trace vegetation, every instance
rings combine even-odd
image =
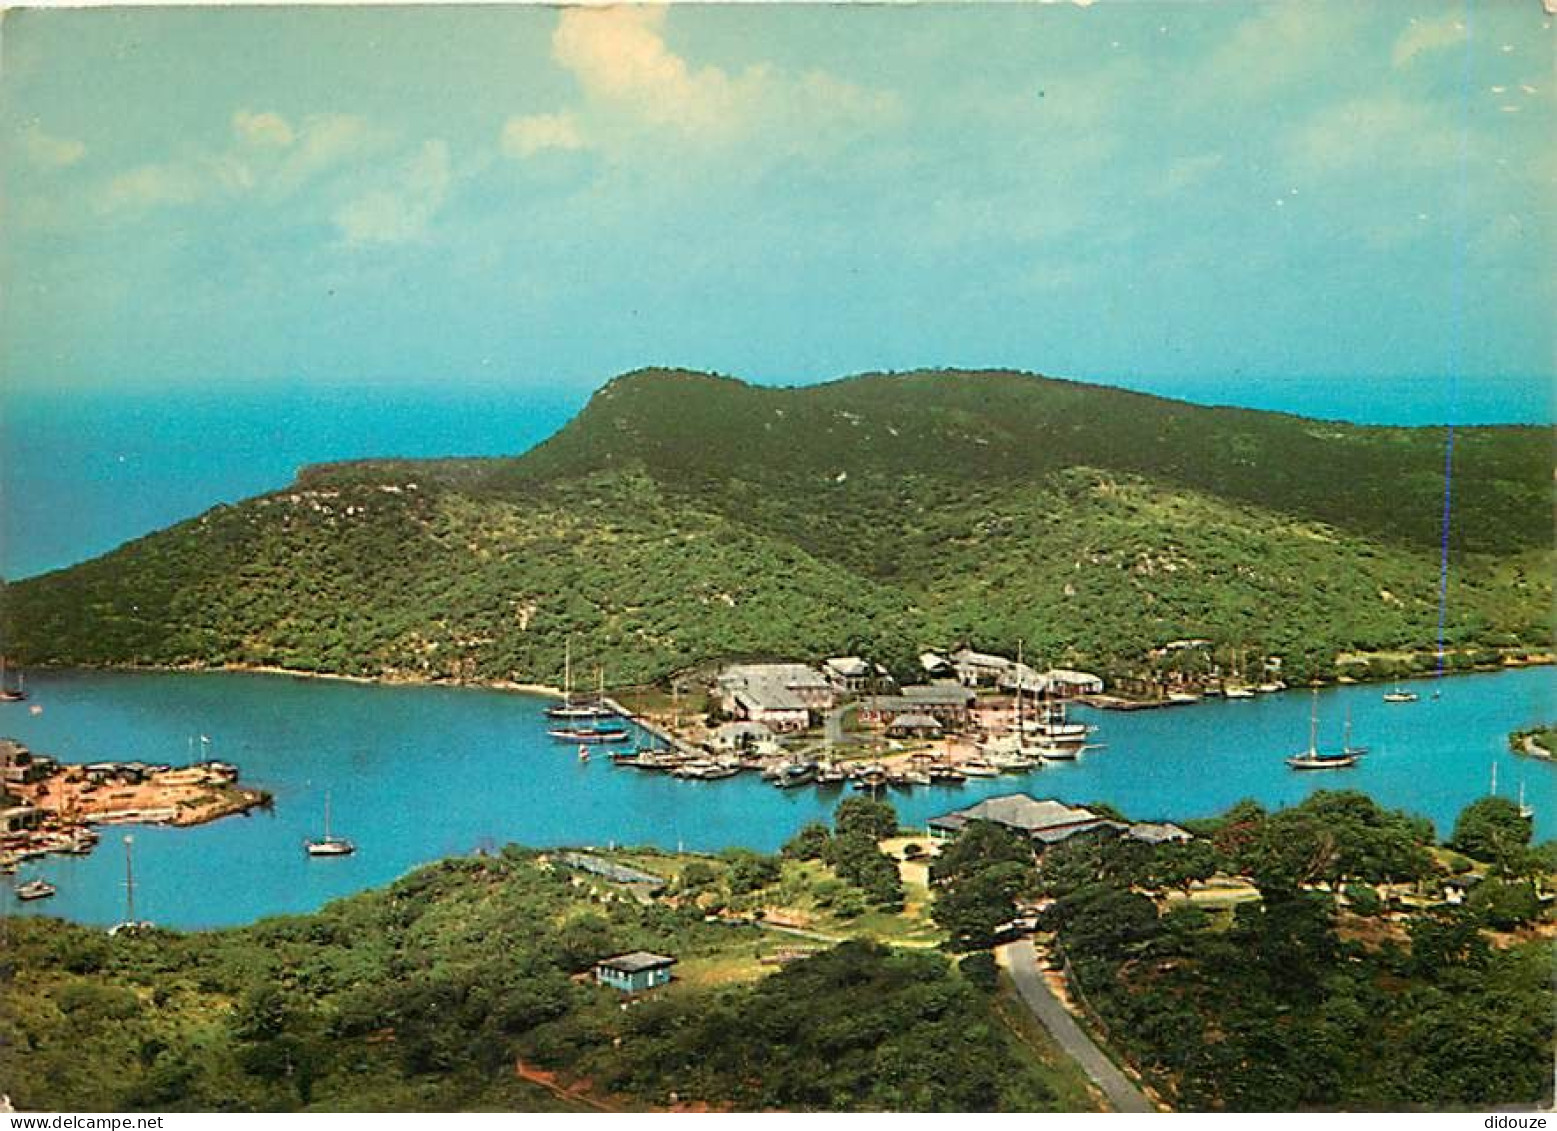
[[[560,681],[564,648],[609,662],[612,682],[644,681],[716,658],[866,652],[906,673],[921,645],[962,641],[1009,651],[1020,636],[1043,661],[1149,677],[1148,650],[1175,637],[1211,638],[1215,663],[1280,654],[1289,678],[1336,674],[1387,677],[1427,664],[1436,626],[1442,439],[1433,429],[1365,428],[1241,410],[1201,408],[1148,396],[1019,374],[942,372],[866,377],[798,390],[765,389],[698,374],[646,371],[614,380],[554,439],[513,460],[384,461],[308,468],[290,489],[213,511],[80,566],[7,586],[2,607],[9,656],[18,663],[276,666],[294,670],[416,678]],[[1458,432],[1446,643],[1454,668],[1544,649],[1552,594],[1548,486],[1549,429],[1501,427]]]
[[[1054,1072],[1034,1059],[996,1014],[981,971],[966,979],[933,949],[897,952],[871,942],[851,942],[780,966],[763,963],[795,940],[705,918],[702,908],[685,898],[646,905],[592,877],[552,866],[546,857],[510,848],[497,857],[452,860],[418,871],[389,887],[332,904],[314,915],[269,920],[241,929],[189,934],[150,930],[113,935],[59,921],[7,919],[0,1007],[0,1088],[23,1110],[445,1110],[684,1106],[805,1109],[1046,1110],[1057,1105]],[[631,1004],[583,976],[599,958],[641,947],[678,957],[678,981]],[[666,858],[683,889],[764,871],[773,858]]]
[[[1547,915],[1534,883],[1505,873],[1511,842],[1528,845],[1501,809],[1478,802],[1461,815],[1454,842],[1479,860],[1481,879],[1460,908],[1430,897],[1443,878],[1423,824],[1405,814],[1383,810],[1360,794],[1319,792],[1299,806],[1270,815],[1247,803],[1199,828],[1209,836],[1191,857],[1185,845],[1148,847],[1126,840],[1076,839],[1047,851],[1038,869],[1039,886],[1056,901],[1047,918],[1076,985],[1113,1042],[1179,1108],[1209,1110],[1440,1109],[1551,1102],[1552,944],[1537,934],[1507,935]],[[1254,890],[1228,907],[1187,898],[1195,882],[1179,880],[1184,864],[1204,874],[1208,852],[1216,870],[1246,881]],[[1176,886],[1186,898],[1164,898]]]

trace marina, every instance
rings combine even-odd
[[[1320,746],[1337,746],[1349,707],[1353,737],[1371,752],[1343,776],[1295,773],[1282,762],[1308,727],[1312,698],[1306,693],[1268,694],[1249,701],[1208,700],[1173,710],[1110,712],[1074,707],[1072,721],[1100,727],[1107,748],[1019,773],[969,774],[936,758],[906,759],[896,788],[886,767],[852,782],[820,763],[808,781],[784,789],[714,758],[690,759],[663,735],[633,724],[636,748],[581,761],[574,746],[547,737],[549,698],[470,688],[366,684],[254,674],[36,671],[27,682],[41,713],[19,712],[5,721],[10,734],[33,749],[72,763],[97,763],[106,757],[155,763],[163,752],[183,749],[190,733],[208,733],[247,782],[274,795],[272,809],[188,828],[136,827],[139,914],[163,926],[193,928],[249,922],[266,915],[309,910],[446,855],[496,850],[509,841],[537,846],[649,844],[712,851],[738,845],[771,852],[808,821],[825,819],[856,784],[891,800],[906,825],[1012,791],[1035,791],[1074,804],[1106,802],[1142,820],[1182,820],[1219,813],[1245,797],[1273,807],[1295,803],[1318,788],[1350,788],[1428,817],[1446,834],[1460,808],[1488,792],[1491,766],[1500,766],[1500,790],[1513,800],[1523,788],[1540,839],[1557,835],[1549,764],[1511,752],[1508,733],[1549,720],[1554,711],[1550,668],[1527,668],[1444,680],[1442,698],[1430,700],[1427,681],[1404,685],[1424,692],[1417,704],[1385,704],[1376,684],[1320,689]],[[7,913],[59,915],[105,926],[123,919],[123,870],[114,853],[100,852],[26,860],[0,888]],[[356,851],[321,865],[298,848],[318,836],[327,791],[334,824],[348,831]],[[59,889],[53,898],[22,902],[13,887],[39,878]]]

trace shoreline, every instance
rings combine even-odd
[[[566,699],[564,690],[553,685],[507,680],[418,675],[400,672],[375,675],[360,675],[292,669],[271,665],[189,663],[178,665],[108,664],[27,665],[35,671],[68,671],[215,674],[256,674],[384,686],[471,688],[537,696],[557,700]],[[1541,652],[1520,660],[1445,672],[1440,676],[1433,670],[1397,678],[1360,679],[1346,676],[1289,685],[1283,691],[1319,688],[1378,685],[1453,678],[1527,668],[1557,665],[1557,653]],[[1109,709],[1135,710],[1188,706],[1196,704],[1152,699],[1136,699],[1104,691],[1098,696],[1078,696],[1078,701],[1097,699],[1110,701]],[[656,686],[654,682],[606,687],[606,695],[613,696]],[[1201,701],[1220,697],[1201,693]]]
[[[157,674],[254,674],[379,686],[440,687],[468,688],[530,695],[559,700],[567,698],[563,690],[552,685],[505,680],[467,679],[455,677],[427,677],[395,673],[368,676],[292,669],[269,665],[222,664],[217,665],[195,663],[176,665],[111,664],[31,665],[29,670],[51,672],[123,672]]]

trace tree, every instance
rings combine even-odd
[[[1494,796],[1479,799],[1462,810],[1456,821],[1449,847],[1481,861],[1491,863],[1502,870],[1509,870],[1523,860],[1531,840],[1533,828],[1532,820],[1522,815],[1514,801]]]
[[[844,799],[838,806],[834,815],[834,828],[839,836],[855,832],[865,835],[874,843],[896,836],[898,828],[898,818],[894,808],[888,801],[862,796],[854,796]]]
[[[984,949],[994,944],[998,928],[1012,919],[1015,913],[1014,898],[1031,883],[1031,869],[1025,865],[1006,862],[992,864],[961,875],[938,886],[931,910],[932,919],[948,932],[950,949],[961,951]]]
[[[1513,882],[1491,878],[1474,887],[1465,901],[1465,906],[1491,928],[1498,930],[1512,930],[1537,919],[1541,912],[1541,904],[1533,884],[1528,881]]]
[[[965,827],[955,839],[945,845],[931,864],[930,877],[933,884],[950,883],[992,865],[1006,863],[1032,867],[1033,854],[1030,842],[1020,834],[1004,826],[989,821],[974,821]]]
[[[729,865],[728,880],[731,893],[736,895],[750,893],[777,881],[781,875],[781,866],[777,857],[766,855],[745,849],[728,849],[720,855]]]
[[[1148,864],[1148,875],[1155,885],[1179,888],[1187,898],[1194,885],[1208,881],[1218,871],[1218,858],[1215,849],[1202,839],[1159,845]]]
[[[873,903],[892,910],[901,909],[904,901],[900,876],[896,862],[881,851],[876,842],[863,832],[855,830],[832,837],[827,846],[825,859],[841,878],[857,887]]]
[[[781,853],[784,857],[797,860],[812,860],[822,858],[827,851],[831,835],[826,825],[819,822],[811,822],[802,827],[782,848]]]

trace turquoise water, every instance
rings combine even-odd
[[[92,856],[54,858],[23,865],[14,882],[42,875],[59,885],[56,898],[20,906],[4,885],[3,909],[107,924],[123,917],[123,834],[135,835],[138,915],[168,926],[194,928],[243,923],[265,915],[310,910],[331,899],[384,882],[436,857],[517,842],[533,845],[639,843],[713,851],[733,844],[774,850],[804,822],[826,816],[842,793],[775,789],[749,774],[718,782],[688,782],[612,766],[603,754],[580,764],[571,747],[544,736],[541,698],[472,689],[392,687],[263,675],[30,672],[31,705],[0,704],[0,732],[67,761],[122,760],[185,761],[190,735],[209,735],[212,755],[240,764],[245,782],[274,792],[275,810],[188,829],[110,827]],[[1086,712],[1106,747],[1036,773],[891,794],[904,822],[911,825],[989,795],[1020,790],[1073,802],[1108,801],[1135,818],[1178,819],[1216,814],[1245,796],[1279,807],[1320,788],[1358,787],[1385,803],[1425,814],[1444,832],[1464,805],[1487,792],[1495,762],[1501,794],[1514,795],[1523,781],[1541,839],[1557,835],[1552,766],[1508,754],[1506,732],[1556,716],[1551,669],[1528,669],[1447,679],[1439,702],[1421,682],[1416,705],[1384,705],[1379,687],[1336,688],[1320,693],[1322,745],[1336,746],[1348,706],[1356,739],[1373,751],[1355,770],[1297,773],[1281,759],[1306,743],[1310,696],[1302,692],[1136,713]],[[352,858],[309,859],[302,842],[320,832],[325,790],[332,796],[334,831],[357,842]]]

